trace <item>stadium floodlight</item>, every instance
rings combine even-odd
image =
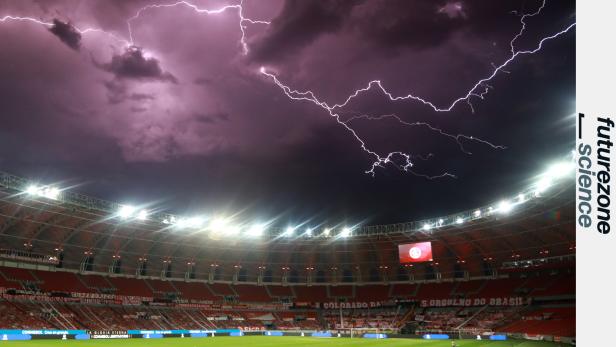
[[[39,189],[39,187],[35,185],[31,185],[27,187],[26,192],[30,195],[38,195]]]
[[[40,195],[46,198],[53,200],[57,200],[59,196],[60,192],[60,190],[56,187],[46,187],[41,191]]]
[[[461,217],[459,217],[456,219],[456,223],[458,224],[462,224],[464,221],[465,220]]]
[[[423,230],[426,230],[427,231],[431,229],[433,227],[430,224],[426,223],[423,226]]]
[[[535,189],[535,195],[538,196],[546,190],[552,185],[552,181],[550,177],[544,177],[538,182],[537,183]]]
[[[186,220],[186,226],[192,228],[200,228],[203,226],[204,220],[203,218],[199,217],[191,217]]]
[[[325,237],[329,237],[330,235],[331,230],[329,228],[325,228],[323,232],[323,234]]]
[[[521,192],[518,196],[518,203],[524,203],[526,200],[526,198],[524,194],[522,193]]]
[[[181,229],[186,228],[199,228],[203,227],[204,219],[200,217],[191,217],[189,218],[182,218],[177,221],[176,226]]]
[[[228,225],[224,228],[224,232],[229,235],[235,235],[239,234],[240,231],[240,227],[232,225]]]
[[[176,227],[182,229],[187,227],[188,225],[188,220],[185,218],[181,218],[177,221],[176,226]]]
[[[128,205],[121,205],[119,209],[118,214],[122,219],[126,219],[129,218],[135,213],[136,209],[134,206]]]
[[[137,215],[137,219],[143,221],[147,220],[147,218],[149,214],[147,210],[140,210],[138,214]]]
[[[572,172],[574,168],[574,164],[571,162],[560,162],[552,165],[551,165],[546,173],[547,177],[553,178],[554,179],[558,179],[563,177],[567,175]]]
[[[36,185],[31,185],[26,188],[26,194],[34,196],[38,196],[53,200],[57,200],[58,199],[60,194],[60,190],[56,187],[40,187]]]
[[[169,217],[164,219],[163,222],[165,224],[170,224],[172,225],[177,223],[177,218],[175,216],[171,216]]]
[[[228,221],[224,218],[214,218],[210,223],[209,227],[212,231],[217,232],[224,232],[228,225]]]
[[[474,216],[477,218],[481,216],[481,210],[477,209],[479,210],[474,211]]]
[[[311,237],[312,235],[312,230],[311,228],[307,228],[305,234],[307,235],[305,236]]]
[[[440,220],[439,218],[438,225],[441,226],[442,226],[444,222],[445,221],[441,218]]]
[[[255,224],[250,227],[247,232],[249,236],[257,237],[262,235],[264,233],[265,229],[265,225],[261,224]]]
[[[295,229],[294,227],[287,227],[286,232],[285,230],[284,236],[288,237],[292,237],[294,233]]]
[[[351,234],[351,229],[348,227],[344,227],[341,232],[340,236],[344,238],[349,237]]]
[[[499,202],[498,210],[500,213],[504,213],[505,214],[509,212],[513,209],[513,205],[508,201],[506,200]]]

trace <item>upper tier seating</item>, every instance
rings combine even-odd
[[[570,275],[568,276],[559,276],[556,278],[546,287],[532,291],[532,296],[542,297],[571,295],[575,295],[576,289],[575,276]]]
[[[292,290],[289,286],[273,285],[268,285],[267,288],[269,292],[272,297],[293,297],[295,296]]]
[[[220,302],[230,297],[237,301],[256,302],[278,302],[282,298],[289,298],[293,301],[309,303],[337,301],[341,299],[364,302],[397,299],[424,300],[465,297],[470,298],[502,298],[516,296],[529,297],[563,297],[568,298],[575,295],[575,275],[547,275],[543,277],[520,277],[463,281],[422,282],[418,283],[312,285],[299,284],[279,285],[259,285],[252,283],[210,283],[172,279],[167,280],[118,276],[105,276],[97,274],[83,274],[63,271],[59,269],[55,271],[29,270],[20,268],[2,267],[0,271],[0,288],[38,290],[45,292],[60,292],[100,293],[147,297],[162,297],[168,294],[177,294],[183,299]]]
[[[237,296],[237,294],[229,284],[223,283],[216,283],[208,285],[211,290],[215,295],[224,296]]]
[[[456,288],[455,289],[454,294],[465,295],[469,295],[476,294],[482,287],[486,282],[482,280],[476,280],[472,281],[469,281],[459,282]]]
[[[327,302],[331,301],[327,294],[327,290],[326,286],[321,285],[311,286],[303,286],[293,286],[293,289],[296,295],[296,301],[301,302]]]
[[[147,285],[145,281],[138,279],[134,278],[114,277],[109,277],[108,279],[111,284],[117,289],[117,294],[129,296],[135,296],[152,297],[153,293]]]
[[[496,279],[487,281],[484,287],[476,294],[470,297],[507,297],[515,294],[515,290],[522,285],[525,281],[524,279],[510,278],[504,279]]]
[[[353,286],[348,286],[344,285],[346,286],[329,286],[329,296],[332,298],[344,297],[345,298],[351,298],[354,296],[353,293]]]
[[[401,284],[397,283],[392,285],[393,287],[391,293],[392,297],[397,297],[406,298],[415,297],[418,286],[417,284],[407,284],[405,283]]]
[[[34,275],[42,282],[38,285],[41,290],[50,292],[55,291],[59,292],[66,291],[86,293],[94,292],[94,290],[85,286],[74,273],[64,272],[59,271],[55,272],[41,271],[35,271]]]
[[[454,282],[445,282],[441,283],[421,283],[416,296],[420,299],[438,299],[450,297],[454,286]]]
[[[213,294],[205,283],[199,282],[186,282],[174,281],[173,286],[181,293],[181,297],[185,299],[200,300],[208,300],[212,301],[220,299],[220,297]]]
[[[171,281],[156,280],[146,280],[146,281],[151,289],[152,288],[153,292],[158,293],[175,293],[179,291],[173,286],[173,285]]]
[[[80,275],[80,278],[85,285],[89,288],[94,289],[101,291],[104,289],[113,289],[115,292],[115,287],[109,282],[107,278],[99,275],[93,274],[88,274],[86,275]]]
[[[389,294],[390,286],[386,285],[365,285],[361,286],[355,286],[355,299],[359,301],[385,301],[389,299]]]
[[[271,302],[272,300],[264,286],[246,285],[238,284],[234,286],[235,291],[239,296],[239,301],[250,302]]]
[[[29,270],[25,269],[8,267],[2,267],[2,273],[7,280],[12,281],[17,281],[36,282],[37,280],[32,274]]]

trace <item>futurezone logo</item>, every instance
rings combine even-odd
[[[594,127],[588,128],[592,124],[584,124],[585,114],[578,113],[578,141],[576,150],[578,171],[577,176],[577,224],[583,228],[591,228],[596,224],[596,230],[602,234],[609,234],[611,227],[610,219],[611,195],[610,174],[611,148],[614,144],[611,140],[611,132],[615,125],[610,117],[596,117],[593,122]]]

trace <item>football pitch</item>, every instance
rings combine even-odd
[[[0,341],[0,346],[4,345],[18,347],[64,346],[68,347],[107,346],[126,346],[131,347],[135,346],[152,347],[198,347],[202,346],[221,347],[243,346],[254,347],[267,347],[271,346],[290,347],[302,346],[313,347],[341,347],[345,346],[382,347],[451,347],[451,340],[432,341],[416,339],[392,339],[336,338],[290,337],[245,336],[241,337],[174,338],[152,339],[132,339],[120,340],[116,339],[102,340],[41,340],[19,341]],[[458,347],[559,347],[558,343],[515,340],[500,341],[455,340]]]

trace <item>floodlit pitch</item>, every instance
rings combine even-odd
[[[189,347],[210,346],[217,347],[238,346],[261,347],[278,346],[282,347],[303,346],[309,347],[314,346],[363,346],[370,347],[374,346],[385,347],[413,347],[417,346],[436,347],[450,347],[452,340],[433,341],[414,339],[382,339],[378,340],[358,338],[327,338],[245,336],[243,337],[181,338],[110,340],[87,340],[83,341],[71,340],[48,340],[14,341],[4,343],[13,347],[64,346],[76,347],[87,346],[138,346],[157,347],[184,346]],[[512,340],[508,341],[497,341],[455,340],[456,346],[463,347],[558,347],[559,343]]]

